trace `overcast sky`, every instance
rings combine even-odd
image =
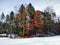
[[[20,5],[23,4],[27,4],[31,2],[33,6],[34,6],[36,10],[41,10],[42,11],[48,6],[52,6],[54,9],[58,17],[60,14],[60,0],[0,0],[0,15],[2,11],[3,12],[6,14],[4,15],[9,14],[10,11],[15,10],[15,6],[19,5],[20,3]]]

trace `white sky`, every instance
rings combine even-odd
[[[11,13],[9,12],[16,9],[14,7],[20,4],[20,5],[23,4],[27,4],[31,2],[33,6],[34,6],[36,10],[42,10],[42,11],[48,6],[52,6],[55,11],[58,17],[59,15],[60,17],[60,0],[0,0],[0,15],[2,11],[3,13],[4,11],[5,15]]]

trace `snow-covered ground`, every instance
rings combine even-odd
[[[60,36],[55,36],[51,37],[40,37],[30,38],[20,39],[16,39],[4,38],[0,38],[0,45],[60,45]]]

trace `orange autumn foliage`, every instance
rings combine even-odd
[[[44,26],[44,20],[40,20],[39,18],[41,18],[39,16],[41,12],[40,11],[36,11],[34,17],[34,22],[36,27],[40,28]]]
[[[44,24],[44,20],[40,20],[40,16],[39,18],[41,12],[39,11],[35,11],[34,15],[34,19],[31,19],[30,17],[30,22],[31,23],[22,25],[24,26],[24,31],[25,29],[27,34],[29,31],[34,29],[34,27],[41,28],[43,28]],[[27,17],[25,16],[30,16],[30,14],[25,14],[27,15],[21,14],[17,14],[16,17],[17,18],[25,19]]]
[[[21,14],[17,14],[16,17],[19,18],[24,19],[25,17],[25,15]]]

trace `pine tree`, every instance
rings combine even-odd
[[[28,7],[28,11],[27,9],[28,13],[33,14],[34,14],[35,10],[31,3],[29,3]]]
[[[45,19],[45,23],[44,28],[47,33],[47,35],[50,35],[51,25],[52,21],[51,20],[51,14],[50,13],[45,11],[44,13]]]
[[[32,16],[30,17],[33,18],[35,12],[35,8],[33,7],[31,3],[30,2],[27,8],[29,9],[27,9],[28,13]]]
[[[22,14],[22,12],[23,14],[25,10],[25,6],[22,4],[19,9],[18,12]]]
[[[1,17],[1,19],[2,21],[5,17],[4,13],[2,12]]]
[[[14,12],[12,10],[10,14],[10,19],[13,20],[14,18]]]

